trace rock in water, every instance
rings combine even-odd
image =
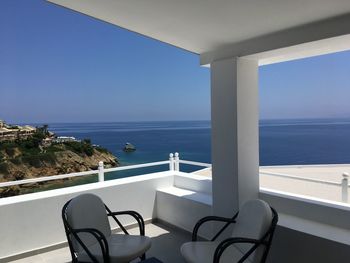
[[[132,152],[136,150],[136,147],[130,143],[126,143],[126,144],[123,149],[124,152]]]

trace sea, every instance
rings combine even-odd
[[[167,160],[170,153],[178,152],[181,159],[211,163],[211,121],[163,121],[161,122],[119,122],[97,123],[55,123],[49,124],[49,130],[54,132],[59,136],[72,136],[78,139],[89,138],[95,144],[106,148],[116,156],[122,166]],[[261,120],[259,124],[259,146],[260,166],[312,164],[337,164],[350,163],[350,118],[348,119],[304,119],[282,120]],[[144,168],[109,173],[105,175],[106,180],[120,178],[161,171],[168,169],[167,165]],[[135,152],[126,153],[122,149],[127,142],[132,143],[136,148]],[[200,168],[187,165],[181,165],[181,171],[190,172]]]
[[[49,130],[57,134],[57,136],[72,136],[78,139],[82,139],[87,138],[91,139],[92,143],[106,148],[116,156],[121,166],[169,160],[169,154],[177,152],[180,154],[180,158],[188,160],[198,161],[208,163],[212,162],[210,154],[211,150],[211,136],[210,121],[178,121],[164,122],[121,122],[99,123],[61,123],[49,124]],[[106,179],[113,179],[166,170],[170,166],[166,165],[143,168],[114,172],[106,175]],[[136,147],[136,151],[132,152],[124,152],[123,149],[127,142],[132,144]],[[186,172],[190,172],[199,168],[186,165],[182,165],[181,170]]]

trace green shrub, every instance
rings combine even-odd
[[[27,140],[26,140],[21,143],[22,147],[24,147],[26,149],[30,149],[38,147],[36,145],[36,144],[32,138],[31,138]]]
[[[90,144],[91,146],[91,139],[86,138],[82,140],[82,143],[86,144]]]
[[[46,153],[42,154],[38,157],[43,161],[50,164],[55,164],[56,162],[56,158],[54,154],[52,153]]]
[[[0,150],[4,150],[8,148],[13,148],[17,147],[17,144],[14,142],[3,142],[1,143],[0,144]]]
[[[13,157],[15,154],[15,148],[10,147],[12,148],[9,147],[5,149],[5,151],[8,156]]]
[[[82,143],[78,142],[67,142],[63,143],[68,147],[68,149],[78,154],[84,153],[83,152]]]
[[[105,148],[98,146],[94,148],[96,149],[96,150],[103,153],[110,153],[110,151]]]
[[[47,152],[52,153],[63,151],[62,149],[56,146],[52,145],[46,148],[46,150]]]
[[[0,164],[0,173],[4,174],[8,174],[8,164],[4,162],[3,162],[1,163]]]
[[[94,152],[94,148],[93,147],[90,143],[86,142],[85,143],[86,138],[84,141],[80,142],[66,142],[65,144],[68,148],[70,150],[78,154],[85,154],[88,156],[92,156]]]
[[[24,162],[36,168],[40,168],[42,165],[40,158],[38,155],[27,155],[22,158],[23,162]]]
[[[94,152],[94,150],[92,146],[88,146],[90,147],[84,147],[84,153],[88,156],[92,156]]]
[[[21,163],[21,158],[14,158],[10,159],[10,161],[11,162],[16,165],[20,165]]]

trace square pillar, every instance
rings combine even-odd
[[[258,83],[258,61],[238,57],[214,61],[211,65],[211,110],[212,132],[212,167],[213,201],[213,214],[223,216],[231,217],[238,209],[243,202],[250,199],[258,198],[259,188],[259,144],[258,140],[259,128]]]

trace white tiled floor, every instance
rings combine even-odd
[[[152,247],[146,255],[149,257],[155,256],[156,257],[165,263],[180,263],[184,262],[181,257],[180,251],[180,247],[182,243],[186,242],[191,240],[191,235],[183,231],[179,230],[157,223],[158,224],[146,224],[146,235],[152,237]],[[70,253],[68,247],[63,248],[44,253],[29,257],[18,260],[12,261],[10,262],[17,263],[66,263],[71,261]],[[135,228],[129,231],[132,234],[138,234],[138,228]]]

